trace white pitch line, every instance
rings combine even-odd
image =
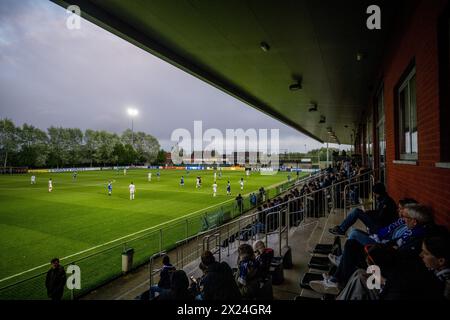
[[[150,230],[177,220],[181,220],[196,213],[218,206],[236,199],[230,199],[225,201],[196,211],[181,217],[170,220],[157,225],[139,231],[119,238],[113,240],[106,243],[101,244],[68,256],[61,258],[60,257],[60,261],[76,256],[80,254],[85,253],[98,248],[130,237],[146,231]],[[1,279],[0,283],[27,273],[41,268],[49,265],[47,263],[27,270],[5,278]],[[281,182],[268,187],[267,188],[275,187],[286,182]],[[243,196],[249,195],[251,193],[248,193]]]

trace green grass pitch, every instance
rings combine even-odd
[[[37,184],[30,185],[30,174],[24,175],[0,176],[0,236],[2,247],[0,255],[0,279],[49,263],[52,257],[65,257],[160,224],[222,203],[232,202],[240,191],[239,181],[242,176],[245,181],[244,194],[256,191],[262,186],[267,187],[286,180],[288,173],[281,173],[271,176],[264,176],[254,172],[248,178],[243,171],[223,171],[223,177],[217,179],[218,192],[216,197],[212,197],[213,171],[192,171],[188,174],[183,170],[161,170],[161,178],[157,181],[156,170],[135,169],[128,171],[126,176],[120,171],[108,171],[78,172],[78,177],[74,180],[71,173],[36,173]],[[136,186],[135,200],[129,200],[128,186],[132,180]],[[195,189],[195,179],[198,174],[202,177],[202,189]],[[112,196],[108,196],[107,187],[108,180],[113,180],[113,189]],[[227,179],[231,182],[232,196],[227,196],[226,191]],[[48,180],[51,176],[53,180],[53,191],[48,193]],[[183,174],[186,186],[180,187],[180,178]],[[152,172],[152,182],[147,181],[147,172]]]

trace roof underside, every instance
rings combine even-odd
[[[294,1],[256,0],[175,0],[126,0],[52,0],[65,7],[74,3],[81,8],[83,17],[245,102],[319,141],[333,142],[326,129],[330,128],[336,133],[339,143],[352,144],[352,129],[357,127],[366,108],[371,90],[378,84],[374,82],[377,68],[380,63],[388,32],[392,23],[399,1],[376,1],[356,0],[338,1],[298,0]],[[381,7],[382,30],[368,30],[366,26],[367,7],[375,3]],[[288,87],[298,79],[302,79],[302,90],[290,91]],[[263,40],[271,47],[266,53],[259,47]],[[318,105],[318,112],[308,112],[312,101]],[[357,53],[364,53],[362,61],[357,61]],[[321,116],[325,117],[325,123],[319,123]]]

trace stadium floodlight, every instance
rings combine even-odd
[[[134,117],[138,115],[138,110],[133,108],[128,108],[127,111],[129,116]]]
[[[132,144],[134,148],[134,133],[133,122],[133,118],[137,116],[138,114],[138,110],[133,108],[128,108],[127,111],[128,114],[131,118],[131,123],[132,139]]]

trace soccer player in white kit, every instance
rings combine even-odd
[[[200,186],[200,179],[198,176],[196,179],[196,188],[199,188]]]
[[[52,179],[50,178],[48,182],[48,191],[51,192],[52,192]]]
[[[243,190],[244,186],[244,182],[243,178],[241,178],[240,183],[241,190]]]
[[[123,171],[124,177],[127,173],[127,169],[125,167]]]
[[[32,175],[31,178],[31,184],[35,184],[35,182],[36,180],[34,175]]]
[[[130,196],[130,200],[134,200],[135,194],[135,186],[132,181],[131,184],[129,186]]]
[[[215,181],[213,185],[212,184],[213,188],[213,197],[216,197],[217,189],[217,185]]]
[[[218,173],[214,172],[214,181],[216,181],[217,174]]]
[[[152,177],[152,173],[148,173],[148,181],[150,182]]]

